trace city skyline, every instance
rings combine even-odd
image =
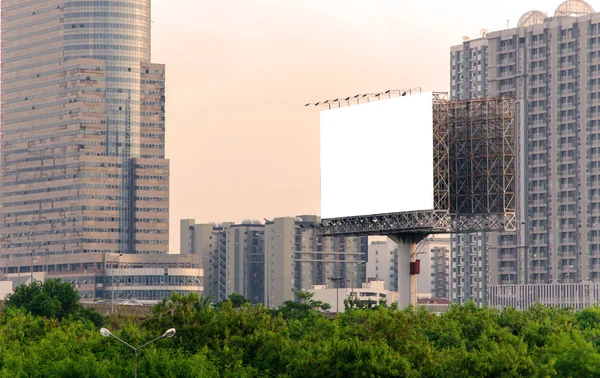
[[[170,253],[179,253],[179,219],[194,218],[201,222],[238,221],[298,214],[319,214],[319,112],[302,106],[307,102],[371,91],[421,86],[425,90],[449,90],[449,47],[462,42],[461,36],[477,37],[483,27],[491,31],[515,26],[519,17],[527,11],[537,9],[551,13],[561,1],[506,1],[500,10],[471,0],[449,3],[440,1],[403,3],[388,1],[369,3],[354,1],[289,1],[284,4],[272,0],[255,2],[229,1],[220,3],[179,0],[177,9],[186,8],[187,12],[176,12],[171,1],[155,0],[153,4],[153,61],[166,64],[167,118],[166,156],[171,162]]]

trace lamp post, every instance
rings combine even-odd
[[[363,266],[367,263],[365,261],[356,262],[352,269],[353,271],[351,291],[350,295],[353,301],[354,301],[354,279],[354,275],[358,266]]]
[[[114,294],[114,288],[115,284],[114,273],[114,269],[112,265],[115,262],[124,254],[122,253],[120,253],[111,263],[111,269],[113,269],[113,273],[111,276],[112,280],[111,289],[111,314],[114,314],[114,299],[115,301]]]
[[[336,314],[339,313],[339,283],[342,279],[341,275],[340,277],[330,277],[329,280],[333,282],[337,282],[336,289]]]
[[[138,351],[144,347],[160,339],[165,338],[169,338],[174,336],[176,332],[175,328],[171,328],[167,330],[164,334],[148,342],[137,348],[134,347],[120,338],[111,333],[107,328],[101,328],[100,332],[102,336],[107,337],[112,337],[118,340],[122,343],[133,349],[135,354],[134,371],[134,377],[137,378],[138,360]]]

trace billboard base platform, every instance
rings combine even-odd
[[[517,231],[517,225],[515,212],[480,214],[452,214],[448,211],[442,210],[417,211],[349,217],[322,219],[321,232],[323,236],[378,236],[404,234],[422,234],[426,235],[433,234],[480,232],[495,231]]]

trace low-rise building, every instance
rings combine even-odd
[[[42,254],[31,256],[16,255],[6,260],[6,265],[0,269],[12,283],[14,287],[36,280],[41,282],[55,278],[72,283],[79,293],[83,301],[106,300],[140,300],[159,301],[175,292],[183,295],[190,292],[203,293],[203,271],[199,266],[197,259],[192,256],[164,254],[143,255],[139,254],[87,253],[74,253],[69,255],[56,255]]]
[[[364,302],[371,302],[372,305],[378,305],[380,301],[384,301],[389,305],[397,301],[397,292],[385,289],[385,280],[375,280],[362,284],[361,288],[338,288],[327,285],[315,285],[308,291],[314,293],[312,300],[320,301],[327,303],[331,306],[330,312],[343,312],[345,308],[344,300],[352,297]]]

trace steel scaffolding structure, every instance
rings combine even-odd
[[[489,98],[481,99],[452,101],[450,104],[452,124],[450,131],[450,213],[463,215],[472,214],[501,214],[515,211],[515,188],[514,113],[513,100],[508,98]]]

